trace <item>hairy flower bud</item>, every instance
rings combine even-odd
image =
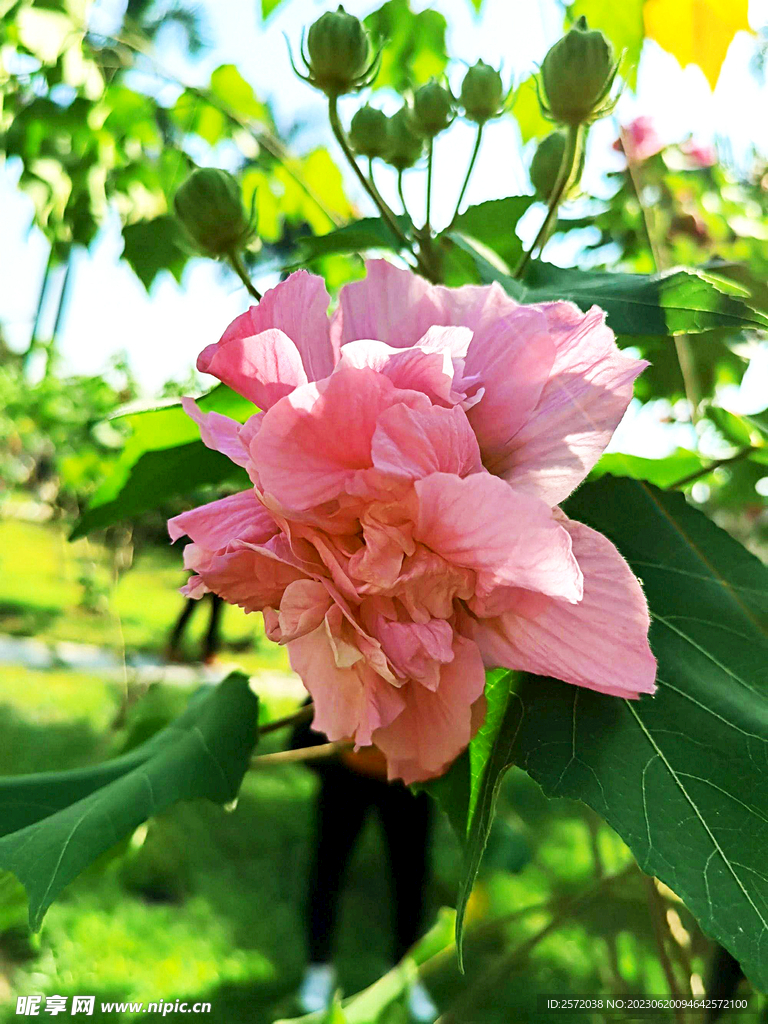
[[[369,71],[370,46],[368,36],[360,20],[346,12],[340,4],[336,11],[327,11],[310,27],[307,37],[307,64],[310,82],[327,94],[337,96],[356,90],[362,86]]]
[[[363,156],[371,158],[386,157],[389,147],[389,119],[384,112],[369,105],[365,105],[356,112],[352,119],[349,132],[349,138],[354,151]]]
[[[413,121],[416,131],[427,138],[433,138],[448,127],[453,120],[455,102],[451,93],[434,78],[419,88],[414,95],[413,108]]]
[[[468,69],[463,81],[460,94],[460,104],[467,119],[482,124],[501,113],[504,96],[503,84],[500,73],[480,59],[474,66]]]
[[[212,257],[220,257],[238,250],[247,242],[253,233],[253,227],[243,205],[240,185],[232,175],[223,170],[215,168],[201,168],[194,171],[178,189],[174,198],[174,209],[177,217],[201,252]]]
[[[547,112],[554,120],[567,125],[588,124],[607,113],[609,108],[607,98],[615,77],[618,65],[615,61],[611,45],[601,31],[589,29],[586,18],[581,17],[567,34],[552,46],[545,57],[541,69],[541,80],[546,99]]]
[[[423,153],[424,143],[423,138],[414,131],[412,111],[405,105],[389,119],[389,148],[386,157],[386,161],[400,171],[407,169],[413,166]]]

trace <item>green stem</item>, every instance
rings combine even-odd
[[[403,183],[403,170],[401,169],[398,173],[397,183],[398,193],[404,213],[412,222],[407,206],[404,194]]]
[[[332,94],[329,98],[329,119],[333,133],[343,152],[345,157],[365,190],[372,199],[392,232],[402,243],[405,249],[415,256],[421,270],[428,275],[427,269],[419,255],[412,250],[410,241],[401,229],[394,213],[369,179],[365,176],[353,154],[348,142],[339,118],[337,106],[337,97]]]
[[[706,476],[719,467],[737,462],[749,456],[752,452],[756,450],[753,446],[746,446],[733,455],[715,460],[698,470],[693,472],[670,485],[665,489],[670,490],[678,489],[701,478]]]
[[[269,722],[264,725],[259,727],[259,736],[290,726],[295,726],[309,721],[312,717],[314,713],[314,705],[310,703],[301,708],[296,712],[288,716]]]
[[[262,295],[254,286],[249,277],[246,269],[238,252],[233,249],[227,256],[228,261],[248,292],[257,302],[261,301]]]
[[[459,215],[461,206],[475,165],[480,148],[483,134],[484,124],[478,124],[476,139],[466,174],[449,228],[452,227]]]
[[[67,255],[64,276],[61,288],[51,337],[46,348],[46,358],[44,376],[47,380],[52,373],[56,356],[56,345],[68,300],[71,284],[73,260],[71,248]]]
[[[427,185],[426,208],[426,219],[424,227],[424,232],[429,233],[431,229],[431,210],[432,194],[433,172],[433,154],[434,140],[430,136],[428,151]]]
[[[584,139],[584,131],[581,125],[569,126],[565,151],[556,183],[549,200],[547,214],[530,248],[523,255],[512,275],[516,279],[520,278],[526,269],[536,249],[539,248],[541,253],[550,235],[556,219],[558,209],[579,167]]]

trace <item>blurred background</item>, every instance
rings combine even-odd
[[[331,291],[364,272],[355,251],[325,253],[313,239],[371,209],[333,142],[322,97],[292,75],[284,34],[296,52],[303,29],[329,6],[312,0],[102,0],[0,1],[0,775],[72,768],[130,749],[175,717],[199,683],[219,680],[233,664],[252,672],[265,720],[288,714],[303,698],[303,688],[255,618],[227,606],[212,631],[208,601],[184,621],[182,553],[167,546],[166,518],[236,486],[218,478],[191,489],[180,480],[139,502],[125,486],[131,472],[169,445],[192,444],[196,429],[162,417],[180,395],[201,393],[211,385],[194,370],[195,358],[247,304],[247,295],[230,269],[192,254],[170,211],[173,193],[195,164],[235,171],[257,214],[261,244],[247,259],[260,290],[277,283],[284,268],[304,264],[325,275]],[[561,265],[650,272],[679,265],[706,266],[767,301],[768,242],[767,2],[648,0],[510,3],[506,0],[349,0],[346,7],[389,41],[373,101],[391,114],[404,88],[445,72],[456,90],[467,65],[483,58],[518,88],[512,113],[491,123],[465,202],[532,194],[527,168],[538,140],[551,129],[538,110],[532,74],[567,22],[583,12],[625,52],[623,93],[614,113],[592,129],[581,193],[564,207],[546,258]],[[308,958],[305,919],[317,780],[305,766],[274,765],[249,773],[235,810],[186,804],[154,820],[80,877],[51,909],[39,936],[28,933],[25,894],[10,875],[0,875],[0,1021],[13,1019],[17,994],[95,994],[102,1000],[200,999],[212,1002],[211,1022],[269,1022],[301,1012],[295,996]],[[674,893],[641,877],[619,837],[581,805],[546,800],[527,776],[513,770],[504,785],[498,819],[470,906],[465,977],[449,950],[424,976],[445,1021],[537,1021],[535,991],[702,993],[714,951]],[[768,429],[768,347],[761,334],[719,331],[698,337],[687,380],[669,347],[655,352],[610,450],[641,458],[678,457],[680,478],[707,458],[724,464],[692,487],[691,498],[763,558],[768,534],[766,461],[730,458],[745,445],[759,448]],[[350,863],[336,945],[340,988],[349,995],[388,971],[392,912],[382,832],[371,820]],[[473,126],[459,121],[436,145],[434,223],[449,223],[474,141]],[[428,897],[431,917],[455,900],[459,849],[446,820],[436,822]],[[423,168],[405,174],[404,198],[417,220],[425,205]],[[515,228],[524,243],[533,240],[544,208],[531,200]],[[389,201],[397,203],[395,173],[382,166],[377,181]],[[380,1020],[409,1021],[403,999],[382,1006]],[[160,411],[140,428],[130,411],[149,406]],[[285,730],[268,736],[265,750],[286,746]],[[346,123],[361,100],[347,97],[340,108]],[[601,890],[601,880],[626,869],[620,883]],[[503,983],[487,987],[489,963]],[[571,903],[594,884],[596,897]],[[122,515],[98,513],[122,501]]]

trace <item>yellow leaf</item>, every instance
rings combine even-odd
[[[748,20],[748,0],[646,0],[644,14],[646,35],[675,57],[683,68],[694,62],[702,69],[711,87],[715,87],[724,60],[733,37],[739,31],[752,32]]]

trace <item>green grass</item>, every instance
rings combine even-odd
[[[85,538],[70,544],[63,527],[0,519],[0,632],[16,636],[33,636],[46,642],[69,641],[100,646],[115,650],[163,652],[170,628],[185,603],[178,590],[186,578],[180,549],[152,547],[137,554],[130,569],[115,579],[109,552],[101,545]],[[238,608],[227,605],[223,617],[223,654],[253,672],[263,669],[279,671],[288,669],[285,651],[265,638],[260,615],[247,615]],[[191,656],[196,656],[207,622],[208,609],[206,601],[192,616],[183,650]]]

